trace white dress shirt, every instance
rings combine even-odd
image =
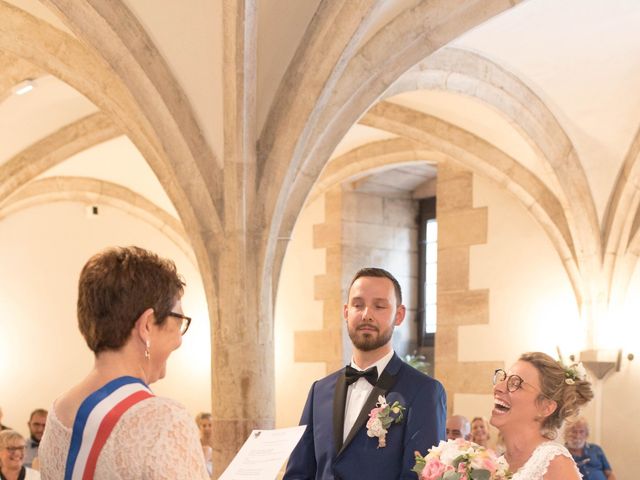
[[[364,378],[360,378],[348,387],[345,404],[345,411],[343,433],[343,441],[346,439],[349,433],[361,411],[366,401],[374,387]],[[394,353],[393,350],[369,367],[376,366],[379,378],[381,374],[391,359]],[[354,361],[352,356],[351,366],[358,371],[364,371]]]

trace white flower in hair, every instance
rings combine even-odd
[[[583,381],[586,380],[587,376],[587,372],[582,362],[579,362],[575,367],[576,373],[578,378]]]
[[[576,380],[585,381],[587,377],[587,373],[586,370],[581,362],[570,366],[566,366],[561,364],[565,372],[565,383],[569,385],[574,385]]]

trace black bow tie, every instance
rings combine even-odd
[[[372,367],[364,371],[357,370],[349,365],[347,364],[345,374],[346,380],[346,384],[350,385],[356,382],[360,378],[365,378],[373,387],[377,383],[378,377],[377,367]]]

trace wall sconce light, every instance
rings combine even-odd
[[[619,373],[621,366],[623,353],[621,349],[613,350],[593,349],[580,352],[579,359],[588,370],[598,379],[602,379],[613,369]],[[630,361],[634,359],[633,353],[629,353],[626,358]],[[576,361],[574,354],[569,357],[572,361]]]

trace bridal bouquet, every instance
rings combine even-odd
[[[431,448],[426,456],[422,457],[419,452],[416,452],[416,464],[413,469],[418,475],[420,480],[506,480],[511,478],[507,463],[503,457],[499,457],[491,450],[464,439],[448,440],[447,442],[441,441],[439,445]]]

